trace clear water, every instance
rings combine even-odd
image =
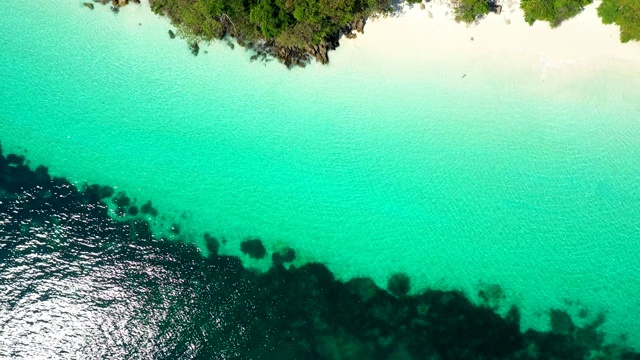
[[[116,16],[101,6],[91,12],[76,2],[41,3],[13,2],[4,5],[0,23],[0,139],[6,149],[26,148],[29,159],[77,182],[111,184],[141,200],[151,199],[167,216],[166,223],[179,222],[188,239],[199,239],[203,230],[229,239],[221,251],[236,255],[240,239],[260,236],[271,250],[286,245],[296,248],[302,261],[320,260],[343,279],[366,274],[382,285],[394,271],[406,271],[418,287],[459,288],[474,294],[480,283],[500,283],[510,300],[523,308],[523,326],[546,327],[550,307],[608,313],[603,329],[613,337],[628,332],[630,343],[640,344],[640,319],[637,315],[640,261],[640,102],[636,96],[640,78],[614,67],[546,85],[519,68],[486,73],[461,85],[458,61],[412,72],[401,66],[384,66],[378,58],[358,68],[346,58],[358,53],[336,53],[329,68],[316,65],[290,71],[277,64],[249,63],[250,52],[216,43],[194,58],[182,41],[168,39],[166,21],[150,15],[146,7],[129,7]],[[261,268],[261,263],[247,259],[247,263]]]

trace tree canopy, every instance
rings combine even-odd
[[[614,23],[620,26],[620,38],[622,42],[628,42],[632,40],[640,41],[640,0],[603,0],[602,4],[598,8],[598,13],[602,20],[606,24],[610,24]]]
[[[289,44],[316,44],[329,34],[336,33],[341,27],[358,19],[365,18],[377,12],[387,11],[390,5],[387,0],[151,0],[152,9],[156,12],[168,15],[185,35],[194,37],[199,40],[209,40],[222,37],[228,29],[227,22],[232,24],[233,35],[250,41],[263,39],[277,41],[282,37],[283,42]]]
[[[485,16],[493,9],[495,5],[493,0],[459,0],[454,10],[455,16],[455,20],[459,22],[461,21],[468,24],[476,22],[481,19]]]
[[[594,0],[521,0],[521,7],[525,14],[525,21],[531,25],[538,20],[549,22],[552,27],[558,27],[563,21],[575,16],[581,12],[586,5],[591,4]]]

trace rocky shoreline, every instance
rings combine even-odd
[[[121,7],[125,6],[129,4],[129,2],[139,4],[142,2],[139,0],[93,0],[94,3],[100,3],[98,4],[104,5],[111,4],[111,10],[117,13]],[[84,2],[83,5],[89,9],[93,9],[94,7],[93,3],[89,2]]]
[[[288,67],[297,66],[303,67],[314,59],[318,62],[324,65],[329,63],[329,51],[334,50],[340,46],[340,39],[344,36],[349,39],[355,38],[357,33],[364,34],[365,19],[360,19],[343,27],[337,34],[333,34],[327,37],[319,45],[309,45],[304,48],[290,47],[282,46],[274,41],[265,42],[259,46],[248,46],[257,52],[252,57],[252,61],[269,56],[275,58]]]

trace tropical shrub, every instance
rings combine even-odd
[[[620,38],[622,42],[627,42],[633,40],[640,41],[640,0],[603,0],[602,4],[598,8],[598,14],[602,19],[603,23],[608,24],[614,23],[620,26]]]
[[[531,25],[538,20],[550,22],[551,27],[558,27],[563,21],[575,16],[581,12],[585,6],[591,4],[594,0],[521,0],[521,7],[525,15],[525,21]]]
[[[488,14],[493,8],[495,4],[494,4],[493,0],[459,0],[456,5],[454,11],[455,16],[455,20],[459,22],[464,22],[468,24],[476,22]]]

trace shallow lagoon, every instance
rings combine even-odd
[[[635,80],[615,71],[573,78],[560,86],[524,85],[512,77],[529,75],[524,71],[479,75],[461,86],[459,63],[433,65],[418,76],[400,67],[395,74],[385,67],[352,68],[345,55],[335,54],[329,68],[315,66],[289,71],[275,64],[250,63],[246,52],[218,43],[194,59],[181,41],[167,39],[167,23],[145,13],[146,9],[133,7],[115,16],[102,7],[90,13],[79,4],[8,4],[0,22],[0,77],[0,139],[6,149],[26,148],[29,159],[77,182],[111,184],[142,201],[149,199],[168,217],[163,226],[178,222],[187,241],[199,241],[204,230],[227,240],[220,251],[238,255],[239,241],[248,237],[261,237],[270,251],[282,246],[293,246],[301,261],[322,261],[340,277],[370,276],[381,285],[396,270],[410,274],[414,287],[461,288],[474,295],[481,283],[501,284],[509,302],[521,306],[524,326],[546,327],[549,307],[567,308],[574,315],[587,308],[592,315],[605,310],[608,319],[602,328],[613,337],[626,332],[633,343],[640,332],[637,308],[640,200],[640,108],[631,93],[615,85],[620,78],[633,86]],[[265,268],[266,263],[246,259],[247,264]]]

